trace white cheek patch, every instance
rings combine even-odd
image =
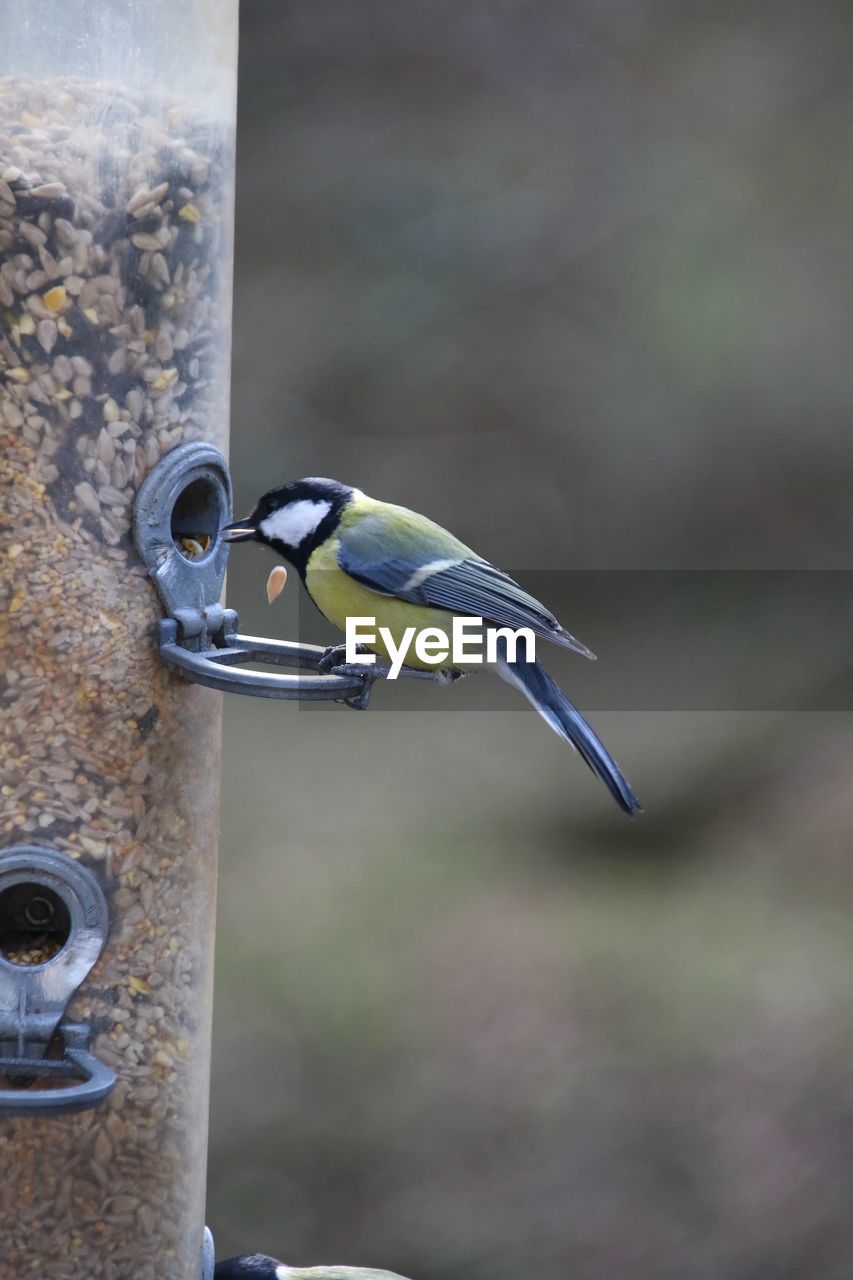
[[[260,522],[260,530],[266,538],[279,540],[288,547],[298,547],[309,535],[313,533],[331,510],[332,505],[329,501],[304,499],[295,501],[276,511]]]

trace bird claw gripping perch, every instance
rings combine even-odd
[[[350,679],[355,678],[361,682],[361,688],[355,696],[340,698],[342,704],[352,709],[365,710],[369,705],[373,687],[377,679],[387,677],[390,668],[363,663],[346,663],[347,647],[343,644],[328,646],[317,664],[318,672]],[[356,648],[357,653],[368,653],[369,649],[359,644]]]
[[[337,699],[344,705],[352,709],[361,710],[368,709],[373,685],[380,675],[386,673],[372,665],[346,662],[346,646],[342,644],[328,646],[316,664],[319,673],[332,675],[342,678],[355,678],[361,683],[357,694]],[[359,653],[368,652],[363,645],[356,648]]]
[[[326,648],[317,664],[317,668],[320,673],[330,673],[341,666],[346,664],[347,648],[345,644],[339,643]],[[368,664],[348,664],[357,670],[357,674],[362,675],[368,670]],[[356,646],[356,653],[364,654],[370,652],[365,646],[360,644]]]
[[[349,679],[358,678],[362,683],[362,688],[356,696],[345,697],[339,700],[346,706],[358,710],[368,709],[373,687],[377,680],[389,678],[391,668],[387,666],[346,661],[347,649],[345,644],[336,644],[327,648],[317,664],[318,671]],[[401,669],[396,678],[417,679],[426,680],[443,685],[452,683],[465,676],[466,672],[458,668],[449,667],[432,670],[422,670],[410,668]],[[372,652],[366,645],[356,645],[356,652],[363,654]]]

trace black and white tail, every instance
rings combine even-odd
[[[641,806],[632,789],[609,752],[584,717],[565,695],[541,663],[524,659],[519,656],[511,663],[504,657],[498,659],[498,671],[502,678],[522,692],[555,732],[575,747],[589,767],[605,784],[619,807],[630,816],[641,811]]]

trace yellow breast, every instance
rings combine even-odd
[[[306,571],[306,587],[312,598],[326,618],[341,631],[345,631],[347,617],[375,617],[377,626],[390,630],[395,645],[401,645],[406,629],[413,626],[417,628],[438,627],[449,633],[453,615],[444,610],[411,604],[379,594],[360,584],[339,568],[337,560],[338,538],[330,538],[313,552],[308,561]],[[428,669],[442,664],[421,662],[414,653],[413,640],[405,665],[421,669]],[[378,635],[375,651],[386,658],[391,656]]]

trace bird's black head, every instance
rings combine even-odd
[[[282,1280],[288,1270],[284,1265],[268,1255],[254,1254],[230,1258],[217,1263],[214,1270],[214,1280]]]
[[[267,544],[304,574],[306,562],[313,550],[325,540],[337,525],[343,508],[356,491],[333,480],[322,478],[307,478],[278,487],[264,494],[249,517],[229,524],[223,531],[228,541],[256,540]]]

